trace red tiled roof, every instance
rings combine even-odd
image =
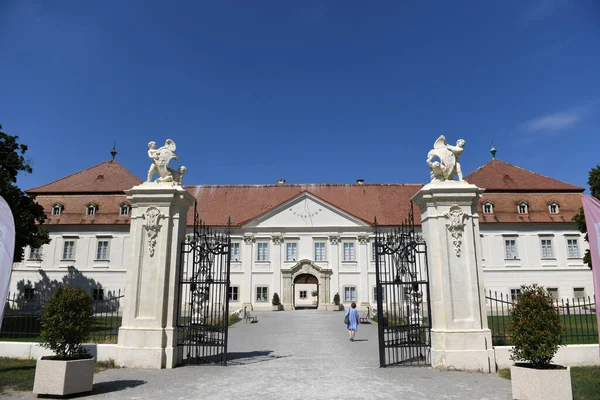
[[[566,191],[573,192],[583,192],[584,188],[569,184],[516,166],[499,160],[494,159],[465,177],[465,180],[489,191],[509,191],[513,192],[522,191],[539,191],[562,192]]]
[[[208,225],[225,225],[230,216],[233,225],[241,225],[261,215],[304,192],[310,193],[328,203],[368,223],[372,224],[376,216],[380,225],[397,225],[403,222],[407,216],[410,208],[410,198],[424,185],[416,184],[307,184],[303,185],[213,185],[189,186],[185,188],[197,199],[199,217]],[[188,220],[193,220],[193,210],[189,211]],[[421,221],[415,210],[415,221]]]
[[[522,193],[517,194],[513,193],[491,193],[485,192],[479,202],[478,211],[481,223],[571,223],[574,215],[578,213],[582,205],[580,193]],[[527,202],[528,206],[528,214],[517,214],[517,204],[523,201]],[[493,205],[493,214],[483,214],[483,204],[488,201],[491,201]],[[559,213],[555,214],[550,214],[548,204],[555,201],[559,206]]]
[[[133,174],[117,162],[110,160],[78,172],[45,185],[30,189],[25,192],[33,194],[68,193],[120,193],[142,183],[142,180]]]
[[[70,195],[40,195],[36,197],[36,202],[42,205],[48,217],[45,224],[52,225],[67,225],[90,224],[102,225],[123,224],[129,224],[129,215],[125,216],[120,216],[120,205],[128,201],[125,194],[104,194],[96,195],[92,194]],[[53,204],[59,204],[63,206],[62,214],[58,216],[50,216]],[[95,216],[86,216],[86,206],[91,203],[97,205],[97,210]]]

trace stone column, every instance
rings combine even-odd
[[[133,368],[174,368],[177,363],[176,351],[177,335],[176,329],[178,302],[178,290],[180,267],[180,246],[185,237],[188,208],[194,203],[194,197],[179,185],[175,186],[169,182],[146,182],[126,192],[132,206],[130,229],[132,244],[126,279],[126,285],[122,324],[119,331],[116,361],[118,365]]]
[[[359,234],[358,239],[359,247],[356,255],[357,257],[357,266],[360,273],[360,285],[358,289],[358,295],[359,307],[358,305],[359,310],[365,311],[370,308],[371,304],[370,301],[371,289],[368,284],[368,274],[369,252],[369,246],[368,248],[369,238],[368,234]]]
[[[432,366],[437,368],[478,371],[489,373],[495,370],[495,359],[491,334],[487,324],[482,268],[480,260],[481,255],[480,236],[477,209],[477,202],[484,190],[465,182],[453,181],[431,182],[423,187],[413,198],[420,210],[423,235],[427,243],[432,324],[431,337],[431,352]]]
[[[282,305],[285,311],[289,311],[293,309],[292,276],[291,271],[281,271],[282,275]]]

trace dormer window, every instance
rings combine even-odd
[[[528,205],[526,202],[522,202],[517,204],[518,209],[518,213],[521,214],[528,214]]]
[[[90,216],[94,216],[96,213],[98,209],[97,205],[93,204],[88,204],[86,207],[86,215]]]
[[[64,207],[63,206],[63,205],[57,203],[53,205],[51,211],[51,215],[56,216],[57,216],[61,215]]]
[[[559,212],[559,204],[555,202],[550,202],[548,206],[549,206],[549,210],[550,214],[558,214]]]
[[[483,204],[483,212],[486,214],[493,214],[493,210],[494,206],[492,202],[488,201]]]
[[[131,205],[127,203],[122,203],[120,206],[120,216],[125,216],[130,214],[131,209]]]

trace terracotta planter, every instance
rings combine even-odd
[[[52,360],[51,357],[45,356],[37,360],[33,392],[35,394],[59,395],[63,396],[72,394],[92,391],[93,387],[93,382],[95,358],[76,360]]]
[[[511,366],[512,399],[545,400],[573,400],[571,383],[570,366],[563,369],[547,369],[543,370],[523,367],[519,364]]]

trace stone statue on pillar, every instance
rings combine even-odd
[[[158,172],[159,176],[155,182],[173,182],[174,185],[182,185],[183,176],[187,171],[186,166],[180,166],[177,171],[169,167],[169,162],[172,160],[178,160],[176,153],[175,155],[176,145],[172,139],[167,139],[164,146],[156,150],[156,142],[152,141],[148,143],[148,155],[152,162],[148,172],[147,182],[151,182],[154,174]]]
[[[436,182],[450,180],[454,180],[454,176],[457,176],[458,181],[463,181],[463,177],[461,167],[458,160],[464,149],[463,149],[466,142],[462,139],[458,139],[456,146],[450,145],[447,144],[445,136],[441,135],[435,142],[432,150],[429,151],[426,161],[431,170],[431,182]]]

